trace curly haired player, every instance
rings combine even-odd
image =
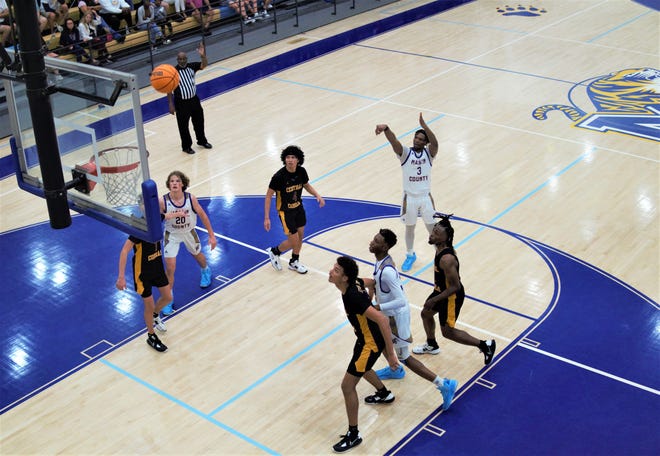
[[[307,171],[302,166],[304,162],[304,152],[297,146],[290,145],[281,152],[281,161],[285,165],[272,176],[265,198],[264,211],[264,227],[266,231],[270,231],[271,225],[269,212],[273,195],[277,196],[277,212],[287,239],[278,245],[266,250],[274,269],[281,270],[280,255],[284,251],[292,248],[292,255],[288,268],[301,274],[306,274],[307,269],[299,260],[300,253],[304,236],[304,230],[306,223],[306,215],[302,199],[302,190],[304,189],[314,196],[321,208],[325,205],[325,201],[309,182]]]

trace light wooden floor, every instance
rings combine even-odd
[[[376,123],[387,123],[409,145],[421,111],[441,142],[434,168],[433,191],[438,209],[515,232],[565,251],[609,273],[658,302],[659,294],[658,206],[660,152],[658,142],[570,126],[572,122],[557,110],[543,122],[532,118],[532,110],[546,104],[568,104],[568,92],[577,82],[629,68],[659,68],[658,14],[630,1],[545,1],[545,12],[537,17],[505,16],[496,11],[504,3],[487,0],[469,4],[370,39],[204,102],[209,141],[216,147],[189,157],[181,154],[174,117],[166,116],[145,125],[152,177],[161,187],[168,172],[177,167],[192,177],[192,192],[199,196],[262,195],[279,164],[279,151],[288,144],[298,144],[306,151],[306,166],[315,187],[324,196],[399,204],[402,180],[396,158],[383,137],[373,134]],[[354,342],[336,289],[327,282],[327,273],[337,254],[306,244],[301,257],[311,270],[308,275],[276,274],[268,264],[169,322],[168,341],[175,348],[163,356],[149,351],[140,337],[1,416],[2,454],[107,454],[111,453],[234,454],[327,454],[347,424],[339,385]],[[553,284],[545,263],[508,237],[493,231],[477,231],[473,224],[457,222],[455,243],[460,243],[461,274],[468,294],[531,317],[541,316],[552,296]],[[366,442],[351,454],[383,454],[441,403],[432,386],[412,376],[396,385],[397,401],[391,408],[360,407],[360,426]],[[271,56],[423,3],[412,1],[368,13],[220,63],[200,73],[200,82]],[[461,326],[479,338],[494,337],[503,349],[530,321],[470,300],[461,315]],[[368,242],[379,227],[389,226],[401,237],[393,256],[403,260],[403,227],[397,219],[349,225],[315,237],[314,244],[369,260]],[[17,189],[13,178],[0,181],[2,232],[46,220],[45,203]],[[483,367],[483,358],[473,349],[443,341],[441,356],[423,359],[431,369],[464,383]],[[413,332],[418,342],[424,340],[418,309],[431,287],[414,280],[405,284],[413,315]],[[426,232],[420,222],[416,242],[418,260],[412,274],[431,282],[433,250],[426,244]],[[359,383],[360,397],[370,392],[370,385]],[[580,100],[585,111],[597,111],[584,99]],[[224,220],[212,220],[220,234]],[[143,102],[156,95],[146,89]]]

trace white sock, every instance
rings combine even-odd
[[[415,225],[406,225],[405,232],[405,242],[408,253],[412,255],[414,251]]]

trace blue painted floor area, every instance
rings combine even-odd
[[[634,0],[638,3],[652,9],[656,11],[660,11],[660,0]]]
[[[463,393],[450,410],[434,419],[410,442],[398,451],[396,455],[524,455],[612,455],[616,454],[645,455],[657,454],[660,438],[657,432],[657,418],[660,407],[660,398],[640,389],[518,346],[484,375],[484,379],[495,384],[493,389],[478,385],[473,386]]]
[[[93,357],[144,334],[141,298],[134,293],[117,291],[114,287],[119,252],[127,236],[122,233],[88,217],[74,217],[72,226],[64,230],[53,230],[45,223],[1,234],[0,241],[7,257],[15,260],[2,262],[0,272],[7,281],[9,299],[3,309],[5,319],[0,330],[2,353],[0,360],[0,411],[5,411],[40,391],[45,387],[85,365],[91,359],[80,353],[99,343],[88,354]],[[274,229],[269,232],[263,230],[263,196],[232,198],[199,198],[200,203],[214,222],[216,233],[230,239],[220,238],[213,253],[205,252],[215,277],[211,287],[203,290],[197,287],[176,285],[199,283],[199,267],[192,257],[184,252],[178,255],[175,288],[175,308],[189,307],[203,295],[214,293],[268,261],[263,249],[282,241],[281,229]],[[383,204],[327,198],[322,215],[315,201],[305,198],[309,222],[306,228],[306,238],[311,239],[318,233],[363,219],[393,217],[398,215],[399,207]],[[200,231],[201,242],[206,246],[207,234]],[[130,263],[126,272],[130,282]]]
[[[434,412],[387,454],[467,454],[471,455],[550,454],[659,454],[660,438],[656,428],[660,418],[660,362],[660,315],[658,304],[610,275],[548,246],[511,234],[539,251],[551,269],[556,267],[556,299],[538,321],[533,321],[524,336],[499,352],[493,365],[477,374],[495,385],[493,389],[469,382],[462,386],[459,396],[448,413]],[[127,236],[88,217],[78,216],[69,229],[54,231],[45,223],[0,234],[0,244],[7,259],[0,266],[6,292],[0,336],[0,414],[12,408],[116,347],[144,334],[141,299],[134,293],[119,292],[114,289],[119,251]],[[282,240],[281,230],[262,231],[263,195],[231,198],[199,198],[221,237],[215,252],[207,256],[216,279],[208,290],[192,286],[175,287],[175,307],[187,309],[207,293],[214,293],[268,261],[263,249]],[[265,62],[199,87],[205,98],[367,37],[363,28]],[[321,214],[316,204],[305,204],[310,218],[305,232],[310,242],[315,234],[364,219],[397,217],[398,207],[384,204],[328,198]],[[199,269],[191,256],[182,252],[177,261],[177,285],[199,283]],[[427,8],[379,22],[369,33],[379,33],[433,12]],[[168,111],[162,99],[143,107],[145,119],[153,119]],[[5,176],[14,171],[8,158],[1,158],[0,175]],[[120,119],[112,119],[108,132],[114,132]],[[436,9],[440,3],[447,7],[453,2],[433,2]],[[207,235],[199,233],[204,243]]]
[[[510,233],[538,250],[556,274],[556,299],[526,333],[497,356],[494,365],[483,370],[464,387],[449,411],[441,414],[439,408],[387,454],[408,455],[448,454],[457,455],[561,454],[656,455],[660,449],[660,435],[657,431],[660,409],[659,337],[660,315],[658,304],[610,275],[554,248]],[[492,389],[482,385],[495,384]]]
[[[649,387],[660,391],[660,377],[659,366],[660,343],[658,332],[660,328],[660,312],[657,303],[611,276],[568,255],[538,243],[558,271],[561,279],[561,293],[558,304],[538,328],[534,329],[527,337],[540,343],[539,348],[552,353]]]
[[[412,454],[653,454],[660,446],[660,438],[654,427],[660,417],[660,399],[657,363],[659,342],[655,333],[660,315],[657,304],[609,275],[555,249],[508,232],[540,253],[555,273],[557,293],[546,311],[517,342],[501,349],[494,363],[476,376],[494,384],[492,389],[471,381],[462,386],[459,396],[448,413],[434,412],[387,454]],[[9,281],[9,297],[0,334],[1,351],[1,409],[3,413],[135,337],[144,337],[141,299],[135,294],[114,290],[119,249],[127,236],[88,217],[77,216],[67,230],[53,230],[46,223],[0,234],[0,240],[12,262],[3,262],[0,271]],[[205,294],[214,293],[268,262],[263,249],[282,240],[280,230],[262,230],[263,195],[231,198],[199,198],[221,237],[213,255],[206,252],[215,277],[212,287],[204,290],[192,285],[175,287],[175,307],[189,309]],[[305,199],[310,221],[306,230],[310,243],[319,233],[362,220],[397,217],[399,207],[378,203],[329,198],[322,210],[310,199]],[[182,252],[177,261],[177,285],[199,283],[199,269],[191,256]],[[203,243],[207,234],[200,232]]]

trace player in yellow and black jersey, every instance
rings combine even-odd
[[[434,316],[437,312],[443,337],[465,345],[476,346],[484,355],[484,361],[486,365],[491,362],[495,352],[496,346],[495,340],[479,340],[463,330],[457,329],[455,325],[464,301],[465,291],[460,279],[459,270],[459,263],[453,245],[454,230],[449,219],[451,215],[441,214],[435,214],[441,219],[435,225],[429,237],[429,244],[434,245],[436,250],[434,262],[434,289],[425,302],[421,315],[427,339],[427,343],[413,348],[413,353],[420,354],[438,354],[440,349],[435,338],[435,325]]]
[[[364,282],[358,278],[358,265],[351,257],[341,256],[329,273],[329,282],[333,283],[341,292],[346,315],[354,330],[356,337],[352,358],[342,381],[341,386],[345,401],[349,427],[347,434],[342,436],[342,440],[333,446],[333,450],[339,453],[347,451],[361,443],[362,439],[358,429],[358,415],[359,401],[357,396],[356,385],[363,376],[376,390],[375,394],[365,397],[366,404],[390,403],[394,401],[394,395],[384,385],[372,368],[382,352],[393,370],[399,365],[394,350],[389,322],[388,318],[372,306],[369,296],[364,287]]]
[[[125,270],[129,251],[133,250],[133,256],[132,260],[134,287],[137,293],[143,298],[144,306],[144,318],[148,331],[147,343],[157,351],[163,352],[168,349],[160,340],[154,331],[154,327],[165,333],[166,328],[160,316],[160,310],[172,300],[171,291],[163,263],[162,253],[160,241],[153,243],[144,241],[134,236],[129,236],[120,252],[118,277],[116,283],[116,288],[120,290],[126,290]],[[160,296],[155,303],[151,290],[154,286],[158,288]]]
[[[297,146],[288,146],[281,153],[281,160],[285,166],[276,172],[272,177],[265,198],[264,229],[269,232],[271,227],[270,216],[270,208],[273,195],[276,195],[276,209],[287,239],[278,245],[266,250],[272,265],[277,271],[282,270],[280,259],[281,253],[289,249],[293,250],[288,268],[304,275],[308,270],[299,260],[306,222],[306,215],[302,200],[302,190],[304,189],[315,197],[320,207],[325,206],[325,201],[309,182],[307,171],[302,166],[304,162],[304,152]]]

